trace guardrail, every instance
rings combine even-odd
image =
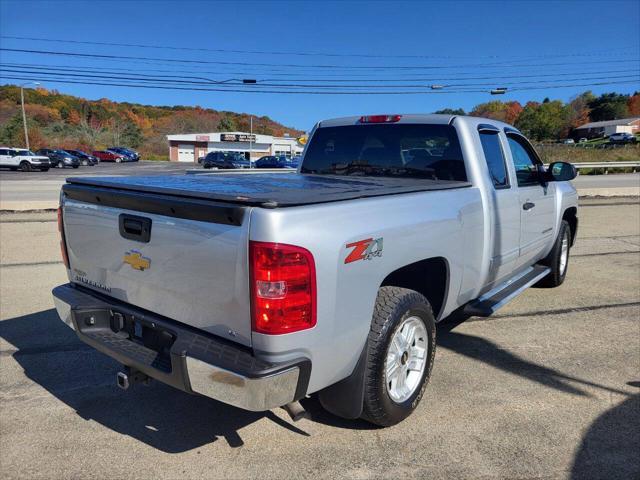
[[[298,170],[290,168],[270,169],[251,168],[253,169],[194,169],[188,170],[184,173],[191,174],[247,174],[276,173],[294,173]],[[634,174],[640,170],[640,161],[613,161],[609,162],[586,162],[572,163],[577,170],[586,169],[602,169],[606,175],[609,168],[631,168]]]
[[[635,173],[640,170],[640,161],[613,161],[609,162],[588,162],[572,163],[577,170],[584,169],[602,169],[606,175],[609,168],[631,168],[634,174]]]

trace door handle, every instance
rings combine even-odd
[[[126,214],[119,214],[119,227],[120,235],[124,238],[146,243],[150,241],[151,230],[152,224],[152,220],[149,218]]]
[[[525,202],[523,205],[523,210],[527,211],[532,209],[535,207],[535,203],[531,202]]]

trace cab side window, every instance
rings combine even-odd
[[[508,141],[515,168],[518,186],[540,185],[540,178],[538,172],[538,167],[540,163],[535,156],[528,145],[516,136],[508,135]]]
[[[495,131],[480,131],[480,138],[484,155],[493,184],[496,189],[509,188],[509,183],[506,168],[505,160],[497,130]]]

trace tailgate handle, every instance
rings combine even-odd
[[[119,227],[120,235],[124,238],[146,243],[150,241],[151,228],[152,224],[152,220],[149,218],[126,214],[119,214]]]

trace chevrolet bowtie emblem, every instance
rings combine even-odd
[[[134,250],[125,253],[123,258],[123,262],[129,265],[135,270],[143,271],[150,268],[150,264],[151,262],[150,258],[142,256],[141,252]]]

